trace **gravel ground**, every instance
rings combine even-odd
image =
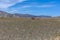
[[[38,19],[40,20],[34,19],[36,20],[28,19],[19,19],[21,18],[17,19],[12,19],[14,18],[10,19],[12,18],[8,19],[0,19],[0,40],[55,40],[53,39],[57,36],[60,36],[60,22],[55,19]]]

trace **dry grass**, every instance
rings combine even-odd
[[[39,39],[43,40],[47,38],[47,40],[48,40],[52,37],[57,36],[55,35],[60,35],[60,21],[59,21],[56,19],[49,18],[51,19],[43,18],[39,18],[39,20],[35,19],[36,20],[32,20],[31,18],[0,18],[0,40],[41,40]]]

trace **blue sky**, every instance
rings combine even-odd
[[[0,0],[0,10],[5,11],[11,13],[15,13],[26,14],[39,15],[43,15],[56,16],[60,16],[60,0]]]

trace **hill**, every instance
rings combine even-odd
[[[23,17],[28,18],[28,17],[32,18],[30,17],[41,18],[51,18],[51,16],[47,16],[43,15],[39,16],[27,14],[23,14],[15,13],[13,14],[2,11],[0,11],[0,17],[14,17],[18,18]]]

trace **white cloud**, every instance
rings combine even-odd
[[[56,5],[39,5],[41,6],[36,6],[38,7],[45,8],[50,7],[54,7]]]
[[[14,13],[18,13],[20,11],[16,10],[12,10],[9,12]]]
[[[0,0],[0,8],[5,9],[3,8],[7,8],[16,4],[20,2],[27,1],[25,0]]]
[[[44,4],[40,4],[35,2],[30,3],[29,5],[25,5],[20,8],[29,8],[33,7],[44,8],[48,8],[56,6],[55,2],[53,1],[49,2],[48,2]]]
[[[43,5],[27,5],[20,7],[23,8],[32,8],[30,7],[34,8],[32,7],[41,8],[48,8],[56,6],[56,5],[49,4],[45,4]]]
[[[28,8],[33,6],[30,5],[24,5],[26,6],[22,6],[22,8]]]

